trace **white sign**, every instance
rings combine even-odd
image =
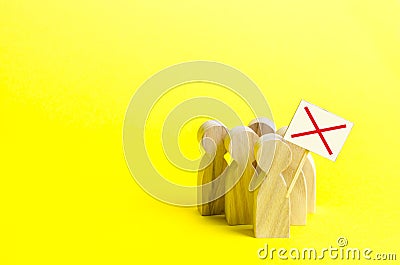
[[[346,120],[318,107],[303,100],[302,100],[290,124],[284,137],[284,139],[297,145],[331,160],[335,161],[347,138],[353,126],[353,123]]]

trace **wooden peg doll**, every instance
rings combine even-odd
[[[198,132],[198,138],[205,152],[200,163],[200,167],[198,173],[198,185],[202,185],[210,182],[216,179],[223,173],[227,166],[224,156],[226,152],[224,145],[224,140],[227,134],[228,130],[224,125],[214,120],[211,120],[203,123]],[[215,197],[216,192],[220,189],[225,189],[225,182],[220,183],[213,183],[210,189],[202,188],[198,194],[198,203],[199,201],[198,209],[201,215],[205,216],[210,215],[219,215],[224,213],[225,203],[224,196],[221,197],[215,200],[209,201]],[[203,202],[207,201],[207,203]]]
[[[305,161],[307,157],[308,151],[299,146],[289,142],[285,141],[286,144],[290,147],[292,154],[292,159],[290,164],[286,170],[282,174],[288,186],[291,184],[297,172],[299,174],[298,178],[290,194],[290,225],[306,225],[307,217],[307,191],[306,180],[304,175],[301,171]],[[277,131],[277,134],[283,137],[286,132],[287,127],[283,127]]]
[[[226,187],[228,191],[225,196],[225,213],[227,222],[229,225],[252,224],[253,208],[253,193],[248,189],[251,178],[255,173],[255,169],[251,163],[255,160],[254,155],[254,145],[258,138],[257,134],[252,130],[245,126],[239,126],[232,129],[225,139],[225,148],[229,151],[232,161],[229,167],[233,169],[228,171],[226,182]]]
[[[289,147],[278,134],[268,134],[260,137],[259,141],[255,144],[255,154],[258,167],[267,175],[261,184],[254,192],[253,224],[254,236],[258,238],[288,238],[290,235],[290,198],[286,197],[287,187],[286,183],[283,177],[282,173],[289,165],[291,161],[291,151]],[[271,165],[271,156],[273,160]]]

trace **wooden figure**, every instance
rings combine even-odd
[[[227,134],[228,130],[224,125],[214,120],[211,120],[203,123],[198,132],[198,138],[205,151],[205,153],[200,163],[200,168],[198,172],[198,185],[202,185],[211,181],[219,177],[223,173],[227,166],[224,156],[226,152],[224,145],[224,140]],[[201,215],[205,216],[210,215],[219,215],[224,213],[225,203],[224,196],[204,204],[203,201],[208,201],[215,196],[217,190],[221,189],[225,189],[225,183],[213,183],[210,189],[203,188],[198,194],[198,203],[199,201],[198,209]]]
[[[250,122],[248,127],[250,128],[260,137],[263,135],[270,133],[275,133],[275,126],[274,122],[269,119],[265,117],[260,117],[254,119]],[[257,178],[253,178],[250,186],[249,187],[250,191],[252,191],[258,186],[259,186],[265,177],[265,173],[261,171],[259,167],[257,167],[257,163],[256,159],[253,163],[253,165],[256,169],[257,173],[260,174]]]
[[[286,170],[282,173],[288,186],[288,190],[287,195],[290,199],[291,204],[290,205],[290,225],[305,225],[307,220],[307,189],[305,177],[302,172],[302,168],[309,152],[303,148],[287,141],[284,142],[290,147],[292,154],[292,159],[290,164]],[[286,132],[287,127],[283,127],[276,132],[283,137]]]
[[[303,166],[302,171],[304,175],[306,180],[307,190],[307,212],[310,213],[315,213],[316,211],[316,169],[314,161],[312,157],[311,153],[309,153],[305,162]]]
[[[291,151],[289,147],[278,134],[268,134],[261,137],[255,146],[255,153],[258,167],[260,167],[262,171],[266,173],[266,177],[260,186],[254,192],[253,228],[255,237],[260,238],[288,238],[290,234],[290,198],[286,198],[287,186],[282,173],[289,165],[291,161]],[[272,165],[270,165],[271,150],[274,150]]]
[[[251,179],[255,173],[255,169],[252,163],[255,160],[254,155],[254,145],[258,138],[257,134],[252,130],[245,126],[239,126],[232,129],[225,139],[225,146],[233,160],[229,168],[235,166],[235,169],[228,171],[226,182],[226,188],[228,189],[233,186],[225,195],[225,213],[227,222],[229,225],[252,224],[253,210],[253,193],[248,190]]]
[[[249,123],[249,127],[260,137],[263,135],[270,133],[275,133],[275,125],[272,121],[267,118],[263,117],[258,118],[254,119]]]

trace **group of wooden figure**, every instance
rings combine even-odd
[[[198,193],[199,204],[198,209],[201,215],[205,216],[225,214],[226,221],[230,225],[253,225],[254,236],[258,238],[289,238],[291,225],[306,225],[307,214],[316,212],[316,174],[314,162],[308,151],[283,139],[287,126],[276,131],[274,123],[266,118],[256,118],[247,126],[236,127],[231,130],[219,122],[211,120],[203,123],[198,132],[198,138],[205,151],[198,173],[198,185],[203,185],[223,176],[225,181],[212,183],[212,189],[200,189]],[[229,166],[225,158],[228,151],[231,158]],[[225,190],[217,199],[213,199],[216,193]],[[236,182],[232,186],[232,181]]]

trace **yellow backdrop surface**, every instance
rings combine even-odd
[[[337,237],[346,237],[349,247],[370,248],[376,253],[400,253],[399,169],[400,25],[400,1],[339,0],[335,1],[174,1],[3,1],[0,6],[0,151],[0,264],[244,264],[291,263],[291,260],[260,260],[256,252],[266,244],[276,248],[322,248],[337,245]],[[355,126],[336,163],[317,156],[317,213],[309,216],[307,226],[291,228],[291,239],[255,239],[249,226],[229,227],[222,217],[201,217],[194,208],[174,207],[155,200],[144,192],[133,179],[125,163],[122,145],[122,127],[126,108],[134,92],[149,76],[170,65],[190,60],[213,60],[236,67],[256,82],[269,102],[277,127],[287,125],[301,99],[305,99],[353,122]],[[160,151],[158,131],[167,112],[182,100],[200,95],[219,98],[231,106],[248,123],[249,113],[238,97],[205,84],[193,84],[176,89],[156,106],[149,122],[154,142],[148,142],[152,159],[160,172],[178,183],[195,183],[195,174],[182,175],[167,163]],[[200,154],[196,140],[196,132],[202,120],[195,120],[184,127],[178,140],[184,153],[193,159]],[[340,264],[346,262],[325,258],[324,263]],[[298,265],[309,261],[293,261]]]

